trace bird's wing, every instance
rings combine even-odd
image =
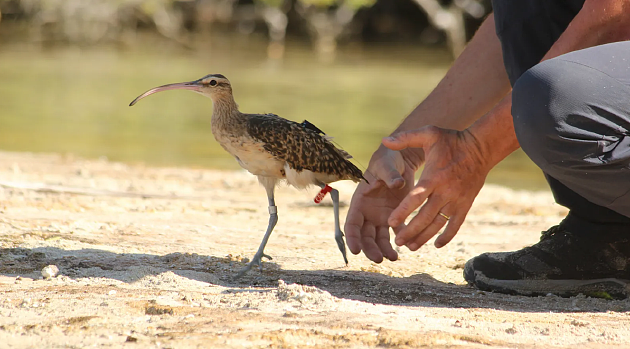
[[[322,136],[327,140],[334,143],[333,138],[333,137],[326,135],[323,131],[313,124],[306,120],[305,120],[300,124],[299,125],[306,129],[308,129],[314,131]],[[337,151],[339,151],[344,158],[345,159],[352,159],[353,157],[349,153],[342,149],[336,147]]]
[[[313,124],[306,120],[304,120],[300,125],[305,128],[314,131],[319,134],[324,135],[326,134],[323,131]]]
[[[318,128],[308,122],[308,126],[282,118],[272,114],[250,114],[247,123],[247,128],[250,136],[262,142],[264,149],[280,160],[287,162],[289,166],[297,171],[309,170],[314,172],[335,175],[339,180],[346,179],[357,181],[363,178],[362,171],[348,160],[349,153],[335,147]]]

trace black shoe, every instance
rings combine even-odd
[[[582,294],[588,296],[611,299],[622,299],[630,297],[630,226],[589,226],[589,224],[576,224],[576,218],[569,216],[561,224],[543,232],[540,241],[534,245],[514,252],[498,253],[485,253],[469,260],[464,267],[464,277],[468,283],[482,290],[521,295],[534,296],[553,294],[566,297]]]

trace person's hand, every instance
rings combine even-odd
[[[345,225],[346,238],[350,252],[357,254],[362,251],[371,260],[377,263],[382,262],[384,257],[392,261],[398,259],[398,254],[391,246],[388,220],[390,215],[412,188],[414,180],[414,174],[422,162],[423,155],[421,149],[409,149],[402,152],[390,150],[381,146],[373,155],[365,175],[369,183],[361,182],[354,193]]]
[[[425,156],[425,165],[419,181],[389,216],[388,225],[396,228],[396,236],[395,243],[400,246],[405,245],[412,251],[417,250],[446,225],[444,232],[436,239],[435,246],[439,248],[447,244],[456,235],[480,190],[491,167],[483,156],[476,138],[468,131],[452,131],[429,126],[420,129],[398,133],[383,139],[383,145],[390,149],[400,151],[407,148],[423,148]],[[405,226],[404,222],[409,215],[420,206],[420,210],[410,222]]]

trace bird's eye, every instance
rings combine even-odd
[[[209,83],[210,86],[215,86],[217,85],[217,81],[215,80],[211,80]]]

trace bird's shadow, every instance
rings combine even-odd
[[[53,264],[58,266],[62,274],[72,278],[87,277],[106,277],[128,283],[133,283],[145,277],[170,271],[183,277],[213,285],[228,287],[227,292],[245,292],[257,288],[276,287],[280,279],[286,282],[313,286],[326,291],[338,298],[388,305],[458,308],[485,308],[521,312],[583,312],[630,311],[630,301],[610,301],[592,298],[579,298],[580,304],[579,309],[575,305],[576,298],[515,296],[478,291],[468,286],[442,282],[423,272],[407,277],[394,277],[372,272],[341,269],[311,270],[284,270],[272,261],[263,263],[264,269],[262,273],[257,269],[253,269],[240,279],[233,278],[246,262],[232,256],[218,257],[184,253],[174,253],[163,255],[132,253],[117,253],[96,249],[66,250],[54,247],[38,247],[33,249],[23,248],[0,248],[0,273],[6,276],[35,275],[46,265]],[[132,269],[132,273],[123,272]]]

